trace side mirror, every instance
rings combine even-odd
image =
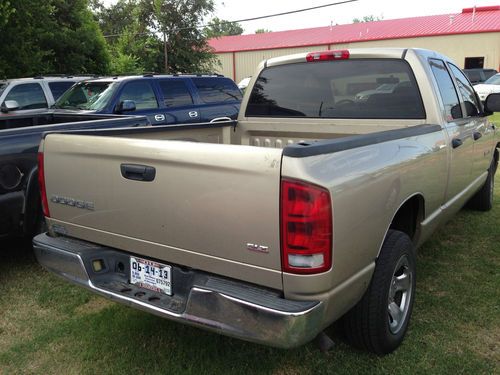
[[[500,112],[500,93],[494,93],[488,95],[484,103],[484,112],[487,114],[491,114],[495,112]]]
[[[131,100],[122,100],[117,106],[115,110],[116,113],[120,113],[134,111],[136,110],[136,106],[135,101]]]
[[[5,113],[19,109],[19,107],[20,107],[18,102],[14,100],[6,100],[1,106],[1,111]]]
[[[457,119],[462,117],[462,112],[460,104],[457,104],[451,108],[451,115],[453,119]]]

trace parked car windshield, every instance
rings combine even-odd
[[[117,82],[100,82],[82,82],[78,83],[64,93],[54,105],[53,108],[68,109],[95,110],[102,110],[108,103],[109,99],[115,91],[117,86]]]
[[[485,84],[500,85],[500,74],[498,74],[491,77],[483,83]]]

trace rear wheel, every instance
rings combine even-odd
[[[480,211],[488,211],[492,208],[493,204],[494,184],[494,175],[496,168],[495,160],[493,161],[488,171],[488,175],[486,180],[484,184],[480,190],[471,198],[467,205],[469,208]]]
[[[402,342],[407,330],[413,306],[415,292],[416,278],[415,253],[412,241],[405,233],[394,230],[389,230],[383,245],[369,288],[359,303],[343,317],[343,326],[348,340],[356,347],[379,354],[387,354],[396,349]]]

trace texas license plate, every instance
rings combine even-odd
[[[172,295],[171,270],[171,266],[140,258],[134,257],[130,257],[130,283],[146,289],[170,295]]]

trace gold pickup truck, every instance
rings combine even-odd
[[[262,61],[246,92],[237,121],[44,135],[39,151],[39,179],[48,232],[33,239],[37,259],[48,270],[104,296],[163,317],[246,340],[281,347],[295,347],[313,339],[338,318],[353,345],[381,354],[391,352],[401,344],[409,323],[415,292],[415,249],[465,204],[482,211],[492,208],[494,176],[499,158],[499,136],[487,116],[500,109],[500,95],[490,95],[483,106],[467,78],[448,58],[431,51],[412,49],[364,49],[305,53]]]

